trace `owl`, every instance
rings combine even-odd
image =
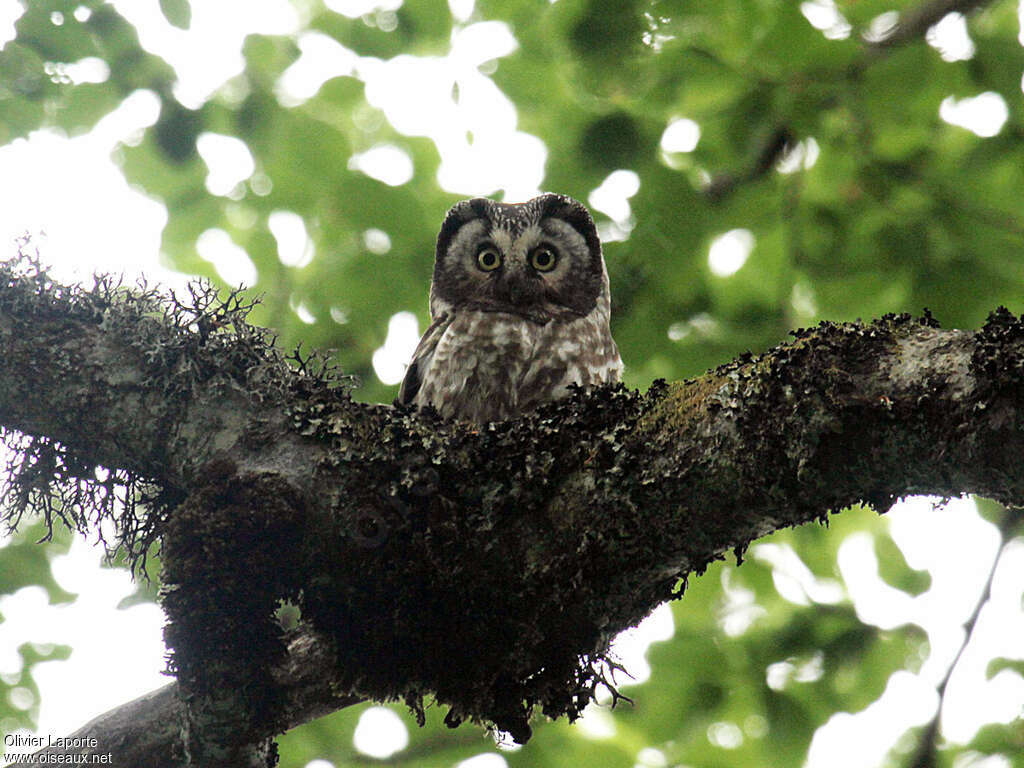
[[[459,202],[448,212],[438,236],[429,301],[432,323],[421,338],[401,386],[397,403],[435,407],[444,417],[480,424],[510,419],[545,402],[567,395],[570,383],[587,386],[619,381],[623,365],[609,328],[610,304],[609,282],[595,225],[587,209],[574,199],[558,194],[545,194],[520,204],[504,204],[481,198]]]

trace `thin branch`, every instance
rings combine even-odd
[[[951,13],[958,12],[964,14],[988,4],[993,0],[931,0],[915,7],[902,14],[899,22],[890,33],[880,40],[868,44],[869,48],[876,55],[888,51],[924,36],[930,28]]]
[[[785,152],[791,149],[794,143],[793,133],[788,126],[783,125],[778,127],[768,135],[754,151],[746,169],[738,172],[723,172],[717,174],[709,180],[703,189],[706,196],[713,202],[719,202],[729,195],[740,185],[756,180],[771,171]]]
[[[880,58],[909,43],[920,40],[932,26],[952,12],[967,13],[989,4],[994,0],[930,0],[906,12],[896,26],[881,40],[865,43],[864,54],[845,71],[844,78],[858,77],[861,72]],[[716,172],[702,189],[704,193],[713,204],[722,201],[742,185],[758,180],[768,174],[782,157],[800,139],[789,124],[781,123],[754,148],[745,167],[739,170]]]
[[[936,689],[939,699],[934,716],[922,732],[917,749],[907,764],[907,768],[934,768],[938,765],[937,757],[938,741],[941,715],[943,710],[948,683],[973,637],[977,622],[983,608],[990,600],[993,580],[1004,549],[1010,527],[1007,523],[1010,518],[1004,517],[1004,525],[1000,525],[1001,542],[994,557],[985,582],[971,614],[964,623],[964,638],[957,652]]]

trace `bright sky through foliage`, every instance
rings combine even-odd
[[[518,45],[508,26],[499,22],[470,23],[473,0],[449,0],[453,12],[465,25],[456,28],[447,57],[362,59],[318,31],[297,34],[301,56],[277,83],[281,103],[301,105],[331,76],[355,73],[366,82],[367,97],[401,132],[434,140],[441,158],[439,180],[444,189],[464,195],[503,192],[510,201],[528,198],[543,187],[547,150],[539,139],[519,129],[515,107],[483,70],[488,61],[511,53]],[[115,162],[118,144],[138,142],[140,130],[156,121],[158,102],[153,93],[139,90],[87,135],[69,138],[46,130],[0,148],[0,178],[18,180],[0,187],[0,254],[11,255],[13,240],[27,231],[61,279],[82,279],[95,269],[120,271],[178,285],[181,277],[160,268],[160,234],[168,219],[164,206],[128,184]],[[974,513],[972,502],[952,502],[942,514],[930,509],[930,500],[911,500],[891,513],[892,533],[912,566],[932,573],[933,588],[913,599],[885,585],[870,537],[853,536],[842,545],[839,563],[849,596],[863,619],[884,627],[913,619],[927,630],[933,653],[918,672],[893,675],[883,696],[862,713],[836,715],[814,738],[808,766],[865,766],[863,751],[854,756],[835,746],[855,742],[880,760],[907,726],[930,718],[935,684],[954,655],[971,602],[995,552],[992,528]],[[162,684],[161,612],[152,604],[114,610],[131,588],[123,571],[99,570],[97,550],[76,539],[70,553],[53,564],[58,580],[81,597],[69,606],[47,606],[41,589],[26,589],[0,601],[5,642],[65,642],[75,647],[71,661],[43,664],[36,673],[43,697],[39,730],[64,735],[95,715]],[[187,33],[168,24],[155,0],[115,0],[114,6],[138,27],[142,45],[170,61],[180,77],[175,94],[185,106],[196,107],[242,68],[241,43],[248,32],[297,33],[302,21],[293,6],[282,0],[223,0],[193,3],[192,28]],[[1024,578],[1024,546],[1007,553],[963,671],[951,683],[945,725],[949,738],[967,739],[985,719],[1005,721],[1020,713],[1024,691],[1010,674],[985,678],[986,662],[1024,634],[1008,596]],[[256,171],[252,154],[238,138],[206,132],[198,139],[211,193],[231,198]],[[773,563],[776,587],[786,601],[827,603],[837,597],[838,582],[820,583],[792,552],[766,544],[752,555]],[[1008,118],[1008,104],[996,93],[949,96],[939,109],[942,119],[984,138],[998,135]],[[618,169],[593,190],[588,202],[615,222],[606,239],[628,239],[639,177],[630,169]],[[411,311],[392,315],[383,344],[372,357],[375,374],[387,385],[400,381],[421,329]],[[200,236],[196,249],[229,285],[253,284],[259,276],[251,259],[222,228],[210,228]],[[400,718],[388,709],[372,708],[363,713],[354,745],[365,754],[382,758],[403,748],[409,737]],[[738,280],[757,244],[750,230],[735,227],[705,245],[707,269],[723,280]],[[390,185],[402,186],[414,175],[413,161],[402,148],[384,143],[350,158],[351,167]],[[292,211],[278,211],[269,220],[282,265],[300,269],[314,257],[306,221]],[[637,679],[645,678],[643,655],[650,643],[673,636],[672,613],[663,606],[639,628],[621,635],[615,647]],[[934,27],[927,40],[948,61],[970,58],[975,51],[962,15],[953,14]],[[800,5],[804,18],[829,39],[850,36],[850,26],[831,0],[815,0]],[[665,153],[690,153],[703,141],[701,125],[682,116],[665,127],[660,146]],[[758,723],[709,723],[707,738],[727,750],[757,735]],[[759,618],[737,587],[719,621],[740,635]],[[822,150],[812,136],[794,146],[777,167],[786,174],[814,166]],[[332,1],[328,6],[351,16],[372,12],[383,26],[400,3]],[[781,659],[769,669],[768,687],[797,684],[816,669]],[[592,739],[614,734],[614,719],[600,709],[588,712],[577,727]],[[83,59],[59,74],[88,83],[108,76],[101,62]],[[16,0],[0,0],[0,45],[12,38],[21,7]],[[713,317],[698,315],[670,326],[668,334],[717,333]],[[381,256],[392,250],[389,234],[372,228],[362,235],[368,250]],[[460,763],[461,768],[497,768],[508,763],[490,751]],[[798,313],[815,314],[814,295],[795,287],[792,302]],[[657,766],[661,752],[647,748],[637,755],[637,765]],[[870,32],[882,40],[894,19],[879,17]],[[301,302],[292,308],[308,322],[316,318]],[[78,700],[62,695],[70,687],[91,692]],[[15,663],[0,650],[0,674]],[[330,309],[335,322],[346,322],[343,309]]]
[[[375,758],[386,759],[405,748],[409,741],[407,728],[399,716],[391,709],[375,705],[365,710],[361,715],[354,734],[354,746],[361,752]]]
[[[708,263],[712,273],[720,277],[729,277],[739,270],[746,261],[755,245],[755,238],[749,230],[740,228],[731,230],[714,239],[709,247]]]

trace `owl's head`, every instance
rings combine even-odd
[[[602,297],[607,301],[607,285],[601,248],[594,223],[587,209],[574,199],[558,194],[545,194],[520,204],[503,204],[479,197],[456,204],[447,214],[438,237],[431,293],[431,313],[435,317],[449,310],[464,308],[508,312],[541,322],[566,314],[587,315]]]

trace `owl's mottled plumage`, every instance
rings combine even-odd
[[[609,328],[610,300],[608,280],[596,228],[586,208],[569,197],[548,193],[521,204],[504,204],[481,198],[459,202],[448,212],[438,237],[430,299],[432,323],[419,342],[399,394],[398,402],[434,406],[443,416],[478,423],[507,419],[567,393],[569,383],[587,386],[618,381],[623,366]]]

